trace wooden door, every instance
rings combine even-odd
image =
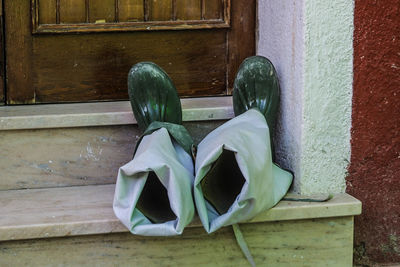
[[[5,101],[5,81],[4,76],[5,78],[4,65],[4,44],[3,25],[3,2],[4,1],[0,0],[0,105],[4,105]]]
[[[255,53],[255,0],[4,0],[6,45],[7,103],[12,104],[77,102],[128,99],[126,80],[128,71],[133,64],[143,61],[152,61],[164,68],[173,80],[181,96],[196,96],[225,95],[230,93],[235,73],[242,59]]]

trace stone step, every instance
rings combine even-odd
[[[141,133],[138,129],[129,102],[125,101],[115,102],[26,106],[14,106],[0,107],[0,190],[89,185],[115,183],[118,168],[128,162],[131,158],[137,141]],[[231,97],[182,99],[184,124],[192,135],[196,143],[200,141],[204,136],[226,120],[233,117],[232,102]]]
[[[64,265],[73,266],[77,265],[102,266],[114,265],[156,266],[223,265],[248,266],[236,243],[231,227],[224,228],[208,236],[197,218],[190,224],[181,236],[173,237],[144,237],[131,235],[113,214],[112,205],[114,185],[96,185],[56,188],[0,191],[0,266],[43,266]],[[361,213],[361,202],[346,194],[340,194],[325,202],[304,202],[282,201],[272,208],[240,226],[256,262],[260,266],[351,266],[352,258],[353,216]],[[289,198],[297,197],[290,194]]]
[[[131,159],[134,146],[140,135],[128,102],[120,102],[4,107],[0,108],[0,266],[108,266],[112,265],[133,266],[220,266],[249,266],[236,243],[231,227],[226,227],[208,236],[196,217],[180,237],[144,237],[131,235],[113,214],[112,207],[115,180],[118,168]],[[352,266],[353,216],[361,213],[361,202],[346,194],[339,194],[324,202],[304,202],[308,197],[288,194],[288,199],[301,198],[302,202],[283,200],[273,208],[242,224],[241,229],[258,266]],[[231,97],[212,98],[182,99],[184,123],[197,143],[209,132],[233,116]]]
[[[115,184],[108,185],[80,186],[71,187],[38,189],[0,191],[0,215],[0,241],[80,235],[115,233],[127,231],[114,215],[112,206]],[[321,218],[350,216],[361,213],[361,203],[350,195],[340,194],[325,202],[310,202],[282,201],[273,208],[252,219],[249,223]],[[196,219],[189,227],[201,227],[200,221]],[[289,197],[295,195],[289,193]]]
[[[136,124],[129,101],[119,101],[115,102],[104,102],[63,104],[29,105],[0,107],[0,130],[13,130],[32,129],[55,128],[78,127],[120,125],[125,125]],[[232,97],[228,96],[220,96],[222,97],[181,98],[183,121],[195,121],[224,120],[232,118],[234,115],[232,105]]]

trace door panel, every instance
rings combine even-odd
[[[53,33],[71,33],[94,32],[121,31],[143,31],[189,29],[220,28],[229,28],[230,20],[230,0],[143,0],[139,1],[135,0],[32,0],[32,21],[34,34]],[[134,18],[126,21],[126,16]],[[128,11],[123,9],[128,6]]]
[[[202,18],[205,19],[221,19],[223,16],[223,8],[222,1],[208,0],[203,0],[202,3]]]
[[[37,102],[54,102],[127,99],[127,73],[133,64],[142,61],[152,61],[159,65],[171,76],[181,95],[222,95],[225,91],[225,79],[226,59],[225,55],[226,43],[225,35],[212,31],[204,31],[198,33],[188,32],[163,32],[128,34],[96,35],[86,36],[62,35],[55,38],[48,36],[42,36],[33,41],[34,50],[39,52],[34,54],[35,68],[33,72],[38,79],[33,80]],[[60,52],[60,45],[64,44],[65,50]],[[205,44],[204,40],[211,40]],[[47,51],[47,53],[40,53],[40,51]],[[58,90],[53,89],[58,86]]]
[[[56,4],[56,8],[51,11],[60,19],[57,19],[55,24],[62,23],[60,24],[78,23],[82,23],[86,22],[86,11],[85,2],[81,0],[59,0],[57,6]],[[38,15],[39,17],[39,22],[41,17],[42,16],[40,11]],[[40,7],[43,0],[37,3],[39,3],[39,7]],[[53,0],[48,0],[45,2],[49,1],[56,2]]]
[[[89,0],[89,23],[94,23],[97,21],[103,21],[108,23],[115,22],[116,22],[116,13],[118,10],[116,6],[116,1],[114,0]]]
[[[202,16],[201,15],[201,1],[199,0],[175,0],[176,2],[176,19],[179,20],[201,20]]]
[[[78,102],[128,99],[126,81],[128,71],[133,64],[143,61],[152,61],[164,68],[174,81],[180,96],[196,96],[225,95],[230,92],[235,73],[241,61],[255,52],[254,36],[255,14],[255,0],[234,0],[231,6],[229,0],[97,0],[32,0],[31,4],[26,0],[4,0],[6,13],[8,94],[8,104]]]
[[[171,0],[157,1],[159,0],[147,0],[149,1],[145,1],[145,21],[171,21],[173,18],[173,1]]]
[[[53,0],[41,0],[39,5],[38,6],[37,11],[39,15],[40,13],[39,19],[39,23],[42,24],[56,24],[57,22],[57,18],[56,20],[57,14],[53,11],[56,10],[56,6],[57,2]],[[62,3],[66,0],[61,0]]]
[[[144,4],[143,0],[119,0],[118,3],[118,21],[123,22],[133,22],[144,21]]]

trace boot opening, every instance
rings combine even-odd
[[[147,180],[142,192],[139,198],[136,206],[151,222],[156,223],[162,223],[176,219],[176,216],[170,207],[170,203],[166,189],[159,180],[157,176],[154,172],[149,172]]]
[[[220,156],[213,164],[213,166],[201,182],[201,186],[204,198],[221,214],[223,214],[227,212],[241,191],[244,184],[245,180],[237,163],[234,152],[226,150],[224,150]]]

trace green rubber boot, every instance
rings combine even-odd
[[[272,138],[279,104],[279,83],[275,69],[270,61],[264,57],[254,56],[244,60],[239,69],[234,83],[233,102],[236,117],[225,123],[207,135],[198,146],[196,161],[196,173],[194,185],[194,195],[199,216],[207,232],[211,233],[224,226],[240,223],[252,218],[259,213],[272,207],[285,195],[293,179],[293,175],[273,163],[271,136]]]
[[[175,141],[182,146],[185,151],[191,155],[193,147],[193,141],[190,135],[182,125],[182,114],[181,103],[175,87],[172,81],[166,72],[153,62],[141,62],[132,67],[128,75],[128,90],[131,106],[139,127],[144,133],[140,140],[138,141],[135,152],[143,136],[148,135],[161,128],[166,128]]]
[[[192,196],[192,187],[194,176],[194,170],[192,154],[193,141],[190,135],[182,125],[182,113],[180,101],[174,85],[168,75],[156,64],[149,62],[143,62],[133,66],[128,75],[128,87],[131,105],[139,127],[144,133],[138,141],[135,150],[133,159],[119,169],[114,198],[113,208],[115,214],[126,227],[134,234],[150,236],[160,236],[179,235],[191,221],[194,215],[194,206]]]
[[[151,62],[143,62],[137,64],[132,67],[128,75],[128,91],[133,112],[137,121],[139,128],[144,131],[148,128],[151,123],[155,121],[164,122],[168,122],[178,124],[182,124],[182,115],[181,104],[176,89],[167,73],[157,65]]]
[[[280,98],[280,87],[276,71],[272,63],[267,58],[260,56],[255,56],[245,59],[241,64],[234,83],[233,102],[235,117],[253,108],[258,109],[263,114],[267,121],[269,128],[271,138],[275,130],[276,121]]]

